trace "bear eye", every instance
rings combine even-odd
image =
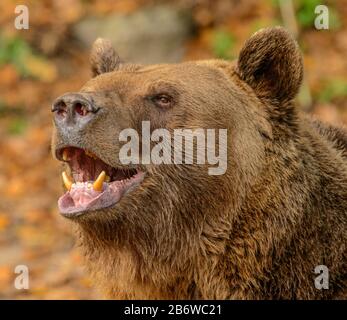
[[[172,97],[166,94],[159,94],[152,97],[152,101],[157,105],[160,107],[166,108],[171,106],[172,102]]]

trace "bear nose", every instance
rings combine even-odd
[[[99,109],[95,105],[92,99],[88,96],[84,94],[78,93],[68,93],[60,97],[55,100],[52,105],[52,111],[55,115],[55,119],[60,125],[64,125],[75,126],[80,127],[85,125],[93,119],[95,114]]]

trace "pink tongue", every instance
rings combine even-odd
[[[75,206],[85,206],[98,196],[102,192],[96,191],[94,190],[91,183],[89,182],[79,182],[75,184],[71,187],[70,194]]]

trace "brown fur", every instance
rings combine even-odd
[[[280,27],[260,31],[247,41],[236,64],[218,60],[189,62],[173,65],[156,65],[147,67],[117,62],[118,58],[109,44],[98,43],[92,54],[92,67],[95,77],[82,88],[81,94],[92,96],[96,104],[103,107],[103,113],[89,128],[66,140],[56,128],[53,137],[53,150],[71,144],[89,149],[110,165],[119,165],[118,154],[120,146],[117,137],[123,128],[133,128],[140,132],[141,120],[151,120],[152,128],[228,128],[228,169],[224,175],[209,176],[205,165],[149,165],[141,167],[148,173],[142,184],[113,207],[99,212],[92,212],[75,219],[80,243],[93,279],[110,298],[127,299],[326,299],[346,297],[347,185],[347,132],[321,123],[299,113],[292,101],[299,89],[303,72],[302,59],[295,41]],[[174,105],[168,111],[157,108],[145,99],[149,93],[166,92],[174,97]],[[330,270],[329,290],[319,290],[314,287],[314,267],[323,264]]]

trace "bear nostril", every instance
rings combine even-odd
[[[82,116],[90,120],[92,119],[88,116],[97,112],[100,108],[94,105],[93,99],[87,95],[85,95],[78,93],[68,93],[56,99],[52,106],[52,110],[55,114],[56,119],[59,121],[65,120],[69,123],[75,123],[75,121],[80,121]]]
[[[74,104],[74,108],[75,112],[82,116],[84,116],[88,114],[89,112],[88,108],[83,104],[81,102],[77,102]]]
[[[56,102],[52,105],[52,107],[51,111],[56,113],[61,116],[65,116],[67,112],[67,107],[66,103],[62,100],[60,100]]]

